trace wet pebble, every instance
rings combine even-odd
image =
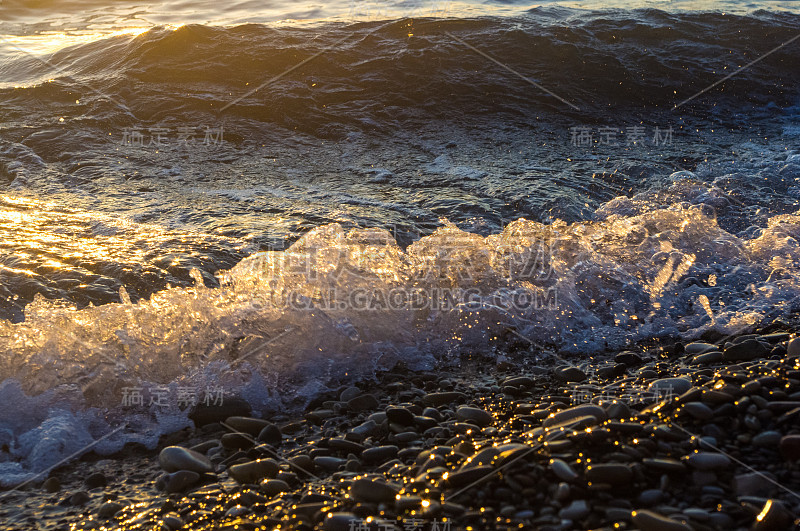
[[[268,421],[249,417],[237,416],[232,416],[225,419],[225,424],[235,431],[247,434],[253,437],[257,437],[264,428],[270,424]]]
[[[364,462],[370,464],[385,462],[395,458],[399,452],[399,448],[394,445],[385,445],[381,446],[375,447],[364,450],[361,456]]]
[[[465,422],[471,422],[481,427],[487,426],[492,423],[493,418],[491,414],[484,410],[473,407],[464,406],[459,408],[456,413],[456,418]]]
[[[220,440],[223,447],[229,450],[241,450],[250,448],[254,445],[252,437],[241,433],[227,433],[222,436]]]
[[[97,488],[105,487],[107,484],[107,480],[105,476],[102,472],[98,472],[91,474],[84,480],[84,484],[87,489],[90,490]]]
[[[800,336],[790,340],[787,345],[786,349],[788,358],[793,358],[800,357]]]
[[[559,511],[559,516],[564,519],[575,521],[579,521],[587,517],[590,512],[588,505],[585,500],[575,500],[568,506]]]
[[[782,436],[780,432],[770,430],[762,432],[754,436],[751,441],[753,445],[761,447],[770,448],[777,447],[781,440]]]
[[[423,399],[428,404],[435,406],[440,406],[456,402],[460,402],[466,400],[466,394],[459,392],[452,391],[448,392],[438,392],[426,394]]]
[[[318,456],[313,459],[314,466],[320,469],[330,471],[337,471],[338,469],[346,464],[347,460],[340,458],[328,456]]]
[[[781,438],[779,445],[780,453],[786,460],[793,461],[800,459],[800,435],[786,435]]]
[[[79,491],[70,496],[69,500],[70,504],[74,506],[78,506],[83,505],[89,502],[91,498],[90,497],[87,492],[83,491]]]
[[[454,487],[459,487],[467,485],[485,476],[494,472],[494,468],[491,466],[479,466],[463,470],[462,470],[449,474],[447,481],[449,486]]]
[[[379,407],[379,403],[375,396],[368,394],[364,394],[351,399],[347,403],[348,410],[357,411],[373,410]]]
[[[713,411],[710,407],[705,404],[701,402],[689,402],[684,404],[682,409],[687,413],[694,418],[701,420],[707,420],[713,417]]]
[[[98,516],[102,518],[110,518],[120,511],[124,507],[121,503],[113,502],[109,501],[102,504],[98,510]]]
[[[214,468],[212,464],[207,457],[197,452],[178,446],[170,446],[162,450],[159,455],[159,463],[162,469],[168,472],[175,472],[181,470],[186,470],[195,472],[199,474],[212,472]]]
[[[186,470],[181,470],[167,475],[164,479],[164,485],[163,489],[168,493],[179,493],[198,483],[200,476],[198,473]]]
[[[586,475],[588,480],[594,483],[606,483],[612,485],[619,485],[629,483],[633,478],[633,473],[630,467],[624,464],[606,463],[587,466]]]
[[[284,492],[289,492],[291,489],[288,483],[282,480],[278,479],[267,479],[261,482],[260,487],[261,492],[271,497]]]
[[[584,371],[583,371],[577,367],[564,367],[566,368],[557,369],[555,372],[555,377],[561,381],[566,383],[571,382],[581,382],[587,379],[587,376]]]
[[[594,417],[597,423],[603,422],[607,419],[607,415],[603,408],[599,406],[591,404],[584,404],[560,411],[550,416],[543,421],[542,426],[547,428],[563,424],[584,416],[589,416]]]
[[[404,426],[409,426],[414,424],[414,413],[403,407],[390,407],[385,410],[387,418],[390,422]]]
[[[690,466],[701,471],[710,471],[724,469],[730,466],[731,461],[728,457],[720,453],[706,452],[698,452],[689,455],[686,460]]]
[[[728,361],[748,361],[765,355],[770,351],[767,347],[759,341],[755,339],[749,339],[732,345],[724,349],[723,354],[723,360]]]
[[[258,433],[257,440],[260,442],[266,443],[271,445],[276,446],[282,441],[282,433],[280,429],[276,424],[269,423]]]
[[[675,377],[673,378],[664,378],[653,381],[648,387],[648,393],[658,393],[663,394],[671,392],[673,396],[678,396],[688,391],[692,386],[691,382],[688,378]]]
[[[692,531],[690,527],[682,523],[652,511],[646,510],[641,510],[632,512],[632,519],[634,524],[642,530],[651,531]]]
[[[577,473],[567,463],[560,459],[551,459],[550,464],[551,468],[556,476],[563,481],[570,482],[575,481],[579,477]]]
[[[343,390],[339,396],[339,400],[343,402],[347,402],[357,397],[363,393],[358,387],[352,386]]]
[[[785,507],[781,501],[769,499],[764,505],[761,511],[757,517],[753,526],[753,531],[775,531],[788,530],[792,524],[793,516]]]
[[[179,514],[172,512],[174,513],[169,513],[163,516],[162,519],[163,522],[169,529],[174,531],[182,528],[186,525],[184,521]]]
[[[693,342],[685,345],[684,349],[687,354],[693,355],[702,354],[713,351],[718,350],[718,348],[716,345],[702,342]]]
[[[60,491],[61,487],[60,481],[55,477],[51,477],[44,481],[42,487],[46,492],[54,493]]]
[[[652,506],[657,504],[661,502],[664,496],[664,492],[659,489],[648,489],[643,491],[642,491],[638,498],[639,503],[646,506]]]
[[[356,500],[366,502],[375,503],[390,502],[394,501],[396,496],[400,489],[396,486],[380,480],[358,479],[351,484],[350,493]]]
[[[255,484],[266,478],[271,478],[275,476],[279,469],[277,462],[272,459],[260,459],[231,466],[228,470],[230,477],[241,483]]]
[[[363,520],[359,518],[356,514],[349,512],[333,512],[328,514],[324,521],[323,526],[324,531],[352,531],[357,526],[362,524]]]

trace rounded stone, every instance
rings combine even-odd
[[[222,422],[226,419],[232,416],[248,416],[251,412],[251,408],[249,404],[241,398],[235,397],[225,397],[219,404],[208,404],[201,402],[194,406],[189,416],[196,426],[200,427],[217,422]]]
[[[54,493],[60,491],[61,487],[60,481],[55,477],[51,477],[44,481],[43,486],[44,490],[50,493]]]
[[[753,445],[766,448],[773,448],[778,446],[781,440],[782,436],[780,432],[770,430],[762,432],[754,436],[751,441]]]
[[[423,398],[424,403],[434,406],[440,406],[456,402],[462,402],[467,398],[464,393],[453,391],[446,392],[435,392],[426,394]]]
[[[361,457],[364,462],[370,464],[386,462],[398,456],[399,449],[396,445],[385,445],[366,449],[362,452]]]
[[[403,407],[392,406],[385,410],[389,422],[404,426],[409,426],[414,424],[414,413]]]
[[[69,499],[71,505],[76,506],[83,505],[90,501],[90,497],[87,492],[83,491],[79,491],[72,495]]]
[[[642,463],[645,467],[668,473],[679,473],[686,472],[686,466],[681,462],[675,459],[669,458],[644,458]]]
[[[495,471],[494,467],[490,466],[477,466],[475,467],[462,470],[448,474],[447,482],[450,487],[459,487],[464,486],[487,476]]]
[[[658,393],[662,395],[669,393],[676,397],[691,389],[692,385],[690,379],[677,377],[675,378],[664,378],[653,381],[648,387],[648,392],[653,393]]]
[[[359,479],[352,482],[350,491],[352,496],[358,501],[373,503],[384,503],[393,502],[400,488],[396,486],[380,480]]]
[[[714,351],[718,349],[717,345],[701,342],[695,342],[687,344],[684,348],[685,352],[690,355],[705,354],[703,353]]]
[[[634,524],[641,530],[654,531],[692,531],[689,526],[680,522],[661,515],[655,512],[646,510],[632,511],[632,519]]]
[[[546,418],[543,422],[542,427],[548,428],[562,424],[584,416],[590,416],[595,418],[598,423],[603,422],[608,418],[602,407],[591,404],[584,404],[560,411]]]
[[[710,407],[705,404],[701,402],[689,402],[683,405],[682,410],[684,411],[694,418],[701,420],[707,420],[713,417],[713,411]]]
[[[356,526],[363,524],[363,520],[353,513],[347,512],[330,512],[324,520],[323,527],[324,531],[351,531]]]
[[[162,517],[163,522],[169,529],[174,531],[182,528],[186,525],[184,521],[179,514],[173,512],[167,514]]]
[[[266,443],[271,445],[276,446],[281,443],[282,439],[282,433],[279,427],[272,423],[268,423],[259,433],[257,439],[260,442]]]
[[[792,523],[794,518],[791,513],[787,510],[780,500],[768,499],[757,517],[752,531],[775,531],[789,529]]]
[[[277,462],[272,459],[259,459],[256,460],[231,466],[228,471],[230,476],[238,482],[244,484],[254,484],[259,483],[262,479],[275,477],[279,469]]]
[[[551,459],[550,464],[551,468],[556,476],[563,481],[570,482],[575,481],[580,476],[566,462],[560,459]]]
[[[588,480],[593,483],[604,483],[612,485],[620,485],[628,483],[633,479],[633,473],[631,468],[627,465],[614,463],[591,465],[587,467],[586,474]]]
[[[123,508],[123,505],[118,503],[109,501],[100,506],[98,510],[98,516],[102,518],[110,518],[112,517]]]
[[[781,455],[788,461],[795,461],[800,459],[800,435],[786,435],[781,438],[779,445]]]
[[[379,407],[379,402],[372,394],[364,394],[351,399],[347,403],[347,407],[353,411],[358,411],[373,410]]]
[[[95,473],[91,474],[84,480],[85,487],[89,490],[96,488],[106,487],[107,483],[107,480],[104,474],[100,472]]]
[[[313,462],[315,467],[320,468],[318,469],[334,472],[347,463],[346,459],[328,456],[319,456],[314,458]]]
[[[731,462],[729,458],[723,454],[710,452],[699,452],[691,454],[687,458],[687,462],[691,467],[701,471],[711,471],[723,469],[729,467]]]
[[[723,357],[722,352],[718,351],[713,351],[702,354],[693,357],[692,364],[697,365],[705,365],[722,361]]]
[[[587,379],[587,375],[580,368],[572,366],[574,367],[566,367],[555,370],[555,377],[563,382],[567,383],[572,382],[581,382]]]
[[[492,415],[486,411],[478,408],[466,406],[463,406],[457,409],[456,416],[457,419],[465,422],[471,422],[481,427],[487,426],[491,424],[493,419]]]
[[[641,492],[637,500],[642,504],[646,506],[652,506],[657,504],[661,502],[663,498],[664,494],[660,489],[648,489]]]
[[[731,345],[723,351],[723,360],[728,361],[748,361],[765,355],[770,351],[767,347],[759,341],[755,339],[747,339],[747,340]]]
[[[267,479],[262,481],[260,485],[260,491],[269,496],[274,496],[281,493],[285,492],[289,492],[291,489],[289,485],[285,481],[278,479]]]
[[[196,472],[199,474],[213,472],[214,468],[210,460],[205,456],[197,452],[178,446],[171,446],[163,449],[159,455],[159,463],[163,470],[167,472],[175,472],[181,470],[186,470]]]
[[[178,493],[183,492],[188,488],[194,485],[199,481],[200,477],[198,473],[186,470],[181,470],[168,475],[167,476],[164,481],[164,490],[168,493]]]
[[[220,440],[223,447],[230,450],[235,450],[248,449],[254,445],[253,438],[241,433],[227,433],[222,436]]]
[[[585,500],[574,500],[570,505],[559,511],[559,516],[565,519],[575,521],[579,521],[587,517],[590,512],[588,505]]]
[[[642,358],[638,354],[628,351],[624,351],[617,354],[614,359],[615,362],[623,364],[630,367],[634,367],[642,364],[643,362]]]
[[[790,340],[787,345],[786,350],[787,348],[787,357],[790,358],[800,357],[800,337],[797,337]]]
[[[343,390],[339,396],[339,400],[343,402],[347,402],[352,399],[362,394],[362,391],[358,387],[352,386]]]
[[[628,419],[631,415],[631,411],[629,406],[623,402],[619,401],[620,402],[614,402],[605,406],[605,410],[609,418],[614,419]]]
[[[258,436],[263,429],[270,424],[268,421],[249,417],[239,416],[232,416],[225,419],[225,424],[237,432],[245,433],[253,437]]]

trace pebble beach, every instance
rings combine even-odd
[[[399,366],[357,386],[348,386],[313,401],[302,414],[254,419],[246,402],[232,395],[219,405],[197,405],[190,415],[196,427],[165,436],[156,452],[131,445],[114,457],[84,456],[17,490],[5,493],[0,512],[0,529],[83,530],[351,530],[638,529],[647,531],[742,530],[772,531],[794,529],[800,522],[800,344],[796,322],[786,319],[750,334],[635,349],[571,362],[554,355],[549,362],[533,365],[520,352],[487,359],[465,359],[456,371],[412,372]]]

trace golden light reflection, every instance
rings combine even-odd
[[[150,27],[132,27],[123,29],[99,31],[51,32],[46,32],[34,35],[14,36],[4,36],[5,43],[15,47],[20,53],[25,52],[36,55],[45,55],[52,54],[60,50],[74,45],[85,44],[113,37],[124,36],[135,37],[153,28]],[[174,31],[183,25],[166,26]]]

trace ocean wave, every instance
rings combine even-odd
[[[546,224],[520,219],[488,237],[466,232],[447,222],[435,232],[404,249],[383,229],[346,229],[334,223],[313,229],[286,250],[255,253],[219,275],[219,287],[206,287],[198,270],[193,272],[195,286],[168,288],[134,304],[122,288],[122,302],[79,310],[39,296],[26,307],[24,323],[0,322],[0,377],[4,382],[0,395],[20,405],[33,404],[42,420],[25,426],[3,421],[7,450],[1,458],[13,478],[44,466],[32,456],[36,447],[22,444],[35,433],[81,425],[83,431],[135,420],[138,441],[154,445],[158,434],[187,422],[187,409],[174,403],[127,408],[124,399],[131,389],[163,389],[173,395],[180,389],[219,388],[227,394],[245,395],[254,408],[266,414],[301,406],[325,390],[372,376],[401,362],[414,369],[458,362],[460,355],[519,352],[546,357],[553,352],[581,357],[654,339],[691,338],[738,333],[797,309],[800,295],[800,212],[775,216],[759,232],[736,236],[720,228],[715,213],[726,194],[684,172],[662,193],[676,200],[668,203],[650,193],[614,199],[598,210],[594,221]],[[105,441],[109,452],[131,439],[124,430]],[[68,397],[58,408],[54,396]],[[52,405],[45,415],[41,401]]]
[[[669,13],[652,9],[628,11],[587,11],[537,7],[519,18],[423,19],[292,28],[257,24],[222,27],[195,25],[153,29],[135,36],[118,36],[58,50],[43,63],[20,54],[2,66],[4,99],[21,111],[33,100],[60,107],[60,116],[87,116],[120,125],[216,112],[271,78],[275,81],[226,109],[228,115],[321,134],[338,124],[346,129],[369,128],[370,122],[393,128],[422,117],[456,117],[460,114],[506,113],[528,117],[545,112],[580,118],[605,116],[611,106],[639,115],[661,113],[793,37],[800,29],[798,15],[760,11],[747,15],[712,13]],[[734,124],[738,116],[756,113],[769,104],[781,106],[796,101],[798,50],[787,45],[739,73],[711,98],[699,98],[681,110],[689,116],[713,111],[718,120]],[[573,108],[502,69],[493,68],[452,36],[457,36],[574,104]],[[312,56],[314,61],[287,76],[282,74]],[[81,104],[64,105],[78,93]]]

